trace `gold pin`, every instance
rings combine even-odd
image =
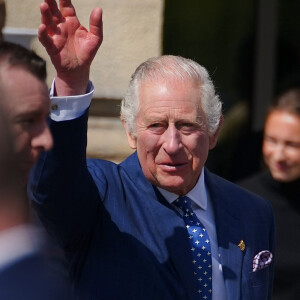
[[[243,240],[241,240],[239,244],[238,245],[238,246],[241,250],[242,251],[246,250],[245,249],[245,244]]]

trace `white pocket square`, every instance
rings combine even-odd
[[[253,264],[253,272],[255,272],[259,270],[267,267],[271,264],[273,256],[271,252],[267,250],[265,250],[260,252],[254,257]]]

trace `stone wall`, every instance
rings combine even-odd
[[[164,0],[99,0],[73,0],[73,4],[77,10],[77,14],[82,24],[87,27],[90,13],[95,6],[102,6],[104,13],[103,17],[104,23],[104,42],[93,63],[91,73],[91,78],[95,84],[95,97],[99,98],[118,99],[122,98],[127,87],[131,74],[140,63],[150,57],[161,55],[161,41],[163,6]],[[42,0],[28,0],[24,1],[16,0],[7,0],[7,20],[6,27],[24,29],[37,29],[40,23],[40,19],[39,6]],[[32,43],[32,47],[42,56],[47,59],[47,55],[35,37]],[[48,66],[48,84],[54,76],[54,71],[49,61]]]

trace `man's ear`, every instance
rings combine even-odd
[[[214,148],[216,146],[219,133],[221,129],[223,122],[223,116],[221,116],[218,127],[216,131],[213,135],[209,137],[209,148],[210,150]]]
[[[131,149],[135,149],[137,148],[136,145],[136,137],[130,132],[129,131],[125,122],[122,119],[122,123],[124,127],[127,137],[128,142]]]

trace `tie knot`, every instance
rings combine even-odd
[[[174,204],[179,208],[185,213],[185,212],[189,213],[188,212],[192,211],[191,203],[191,199],[189,197],[185,196],[181,196],[175,200]]]

